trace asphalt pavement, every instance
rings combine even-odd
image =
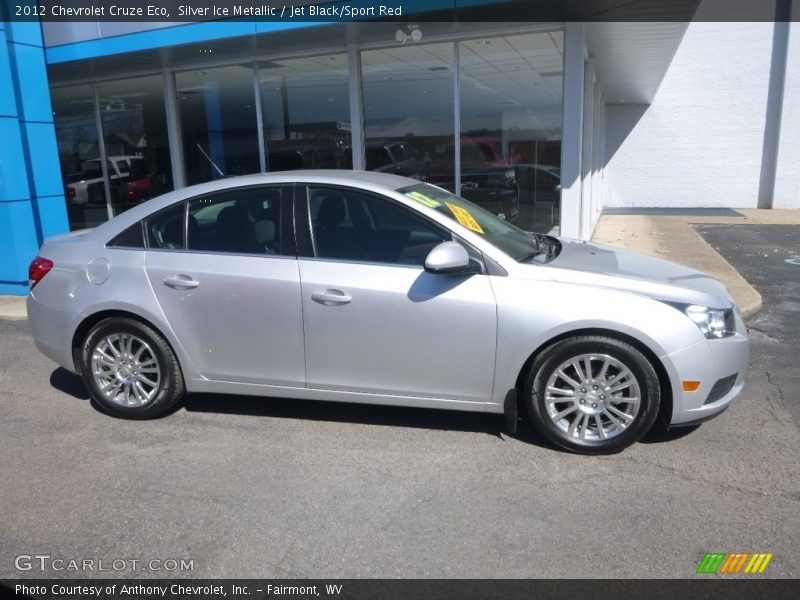
[[[792,414],[796,423],[800,426],[800,370],[798,366],[800,337],[800,231],[799,225],[695,225],[696,229],[712,247],[731,263],[764,297],[763,311],[749,322],[752,342],[757,351],[757,360],[751,368],[763,372],[782,406]]]
[[[133,422],[111,418],[92,408],[80,379],[55,366],[35,351],[27,321],[0,320],[0,577],[85,576],[93,572],[16,570],[19,555],[47,555],[53,558],[138,561],[191,559],[192,571],[152,571],[142,564],[95,576],[332,578],[364,577],[507,578],[550,577],[692,577],[705,552],[774,552],[774,557],[763,577],[800,577],[800,431],[797,418],[798,381],[796,363],[799,266],[783,261],[798,252],[798,227],[785,233],[776,226],[703,227],[702,234],[754,283],[764,298],[764,310],[753,322],[752,363],[746,389],[725,414],[695,429],[655,433],[617,456],[591,457],[566,454],[541,443],[528,428],[515,437],[505,435],[502,417],[395,408],[207,395],[189,397],[183,409],[157,421]]]

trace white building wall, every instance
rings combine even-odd
[[[605,155],[604,196],[605,206],[652,207],[706,206],[711,207],[756,207],[758,203],[773,44],[773,23],[744,22],[740,23],[693,22],[689,26],[651,106],[618,104],[607,106]],[[795,136],[787,135],[779,153],[779,176],[784,170],[781,161],[792,162],[800,151],[795,100],[784,121],[783,131],[793,124]],[[786,97],[798,98],[798,44],[795,25],[791,42],[789,64]],[[781,198],[785,186],[795,190],[793,202],[797,203],[797,180],[785,182],[780,179]]]
[[[781,130],[778,152],[773,208],[800,208],[800,23],[794,21],[790,26],[785,86],[784,91]],[[795,2],[793,19],[800,19],[800,2]]]

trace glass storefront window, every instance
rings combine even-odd
[[[256,173],[260,171],[254,80],[252,66],[232,66],[175,73],[175,78],[178,97],[187,183],[194,184],[222,178],[228,176]]]
[[[314,57],[271,61],[260,63],[258,69],[261,96],[265,146],[265,166],[267,171],[328,168],[352,169],[352,158],[347,56],[343,53]]]
[[[89,85],[57,88],[51,90],[51,96],[58,149],[67,207],[70,229],[74,230],[96,226],[108,219],[103,175],[102,173],[93,88]]]
[[[109,211],[114,215],[150,198],[173,189],[162,82],[160,75],[97,84],[102,133],[105,144],[107,174],[111,197],[107,199],[97,124],[94,88],[90,85],[51,89],[55,127],[70,227],[74,230],[97,226],[108,219]]]
[[[546,232],[558,224],[560,197],[560,164],[562,131],[563,33],[558,31],[464,41],[459,43],[461,130],[461,195],[497,214],[501,214],[525,230]]]
[[[365,51],[361,52],[363,95],[366,169],[403,175],[434,183],[453,190],[455,182],[454,151],[453,69],[454,47],[452,43],[437,43]]]
[[[187,185],[261,171],[328,168],[349,169],[353,167],[348,55],[342,52],[311,57],[260,60],[255,68],[252,63],[174,73],[181,140],[168,140],[162,76],[154,76],[53,89],[52,99],[71,228],[94,226],[137,203],[173,189],[169,143],[181,143]],[[438,43],[410,44],[360,51],[365,168],[407,176],[446,188],[527,230],[548,231],[559,223],[563,64],[563,31],[552,31]],[[108,182],[103,179],[99,142],[104,144]],[[103,138],[98,139],[95,91]]]
[[[162,76],[152,76],[102,83],[97,86],[102,127],[105,144],[112,206],[114,215],[144,201],[173,189],[171,164],[164,103]]]

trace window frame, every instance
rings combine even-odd
[[[297,259],[297,245],[294,223],[296,184],[292,182],[256,184],[234,187],[215,191],[208,194],[199,194],[181,200],[150,214],[139,221],[143,229],[145,251],[190,253],[196,255],[205,254],[217,256],[243,256],[264,258]],[[284,188],[289,190],[289,197],[282,202],[285,206],[281,206],[280,217],[280,246],[278,254],[245,253],[202,250],[192,250],[188,248],[188,224],[189,206],[191,202],[202,199],[208,199],[239,191],[269,188]],[[144,222],[168,210],[172,210],[178,204],[182,204],[182,248],[177,249],[151,247],[149,229]]]
[[[103,245],[108,249],[115,249],[141,251],[145,251],[147,248],[147,234],[144,225],[145,218],[140,220],[126,227],[113,236]],[[141,246],[119,245],[114,244],[115,239],[116,240],[125,233],[137,226],[139,227],[142,244]]]
[[[187,208],[188,204],[185,200],[173,203],[141,219],[140,221],[143,230],[145,246],[144,251],[174,252],[186,252]],[[150,231],[147,222],[152,219],[166,212],[174,209],[178,204],[182,204],[182,224],[181,228],[182,236],[182,248],[160,248],[151,246]]]
[[[317,257],[312,230],[309,188],[325,188],[338,190],[344,192],[353,192],[387,202],[399,209],[408,213],[421,220],[432,228],[446,234],[450,241],[456,241],[466,249],[471,259],[475,260],[481,267],[481,274],[487,274],[487,268],[483,253],[454,232],[426,215],[414,210],[400,201],[390,196],[361,188],[347,185],[310,182],[297,182],[294,196],[295,230],[297,242],[297,253],[298,259],[339,263],[344,264],[365,265],[424,270],[424,265],[414,265],[386,262]]]

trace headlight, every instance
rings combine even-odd
[[[684,313],[687,317],[695,323],[706,338],[713,339],[717,339],[732,336],[735,332],[735,327],[734,308],[722,309],[716,309],[698,305],[669,302],[667,303]]]

